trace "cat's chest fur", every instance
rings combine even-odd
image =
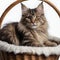
[[[43,42],[47,41],[47,34],[38,30],[34,29],[35,30],[32,30],[28,28],[22,24],[19,24],[18,27],[20,31],[23,31],[24,37],[24,39],[26,35],[29,40],[30,38],[35,40],[36,42],[41,43],[45,43]],[[29,39],[28,37],[29,35]]]

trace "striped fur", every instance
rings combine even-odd
[[[22,7],[22,18],[20,22],[18,23],[12,23],[8,24],[0,30],[0,40],[5,41],[12,44],[18,45],[31,46],[46,46],[44,45],[53,46],[57,44],[55,43],[51,43],[53,42],[48,41],[48,32],[47,34],[48,25],[46,19],[44,15],[43,6],[42,2],[38,7],[34,9],[30,9],[25,6],[22,4],[21,3]]]

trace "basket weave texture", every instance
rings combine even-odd
[[[55,55],[51,55],[47,57],[43,56],[45,55],[39,55],[41,56],[36,55],[24,54],[18,54],[16,55],[12,53],[2,52],[0,50],[0,60],[58,60],[59,56]]]

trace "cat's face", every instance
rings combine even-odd
[[[30,9],[25,6],[22,4],[22,23],[23,23],[28,27],[32,29],[35,29],[43,25],[44,25],[45,21],[44,18],[44,14],[42,2],[38,7],[34,9]]]

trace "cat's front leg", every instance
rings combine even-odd
[[[40,42],[30,33],[32,32],[27,31],[26,33],[26,31],[22,34],[24,34],[24,38],[23,39],[25,40],[22,41],[22,45],[31,46],[39,47],[46,46],[42,43],[38,43]]]
[[[45,45],[48,46],[57,46],[57,43],[53,42],[52,42],[48,40],[48,41],[45,42]]]
[[[42,43],[36,42],[34,42],[30,45],[37,47],[44,47],[46,46]]]
[[[6,34],[3,35],[5,36],[2,36],[1,40],[8,42],[10,44],[19,45],[19,41],[17,37],[15,35],[8,33]],[[4,37],[4,38],[3,39],[3,37]]]

